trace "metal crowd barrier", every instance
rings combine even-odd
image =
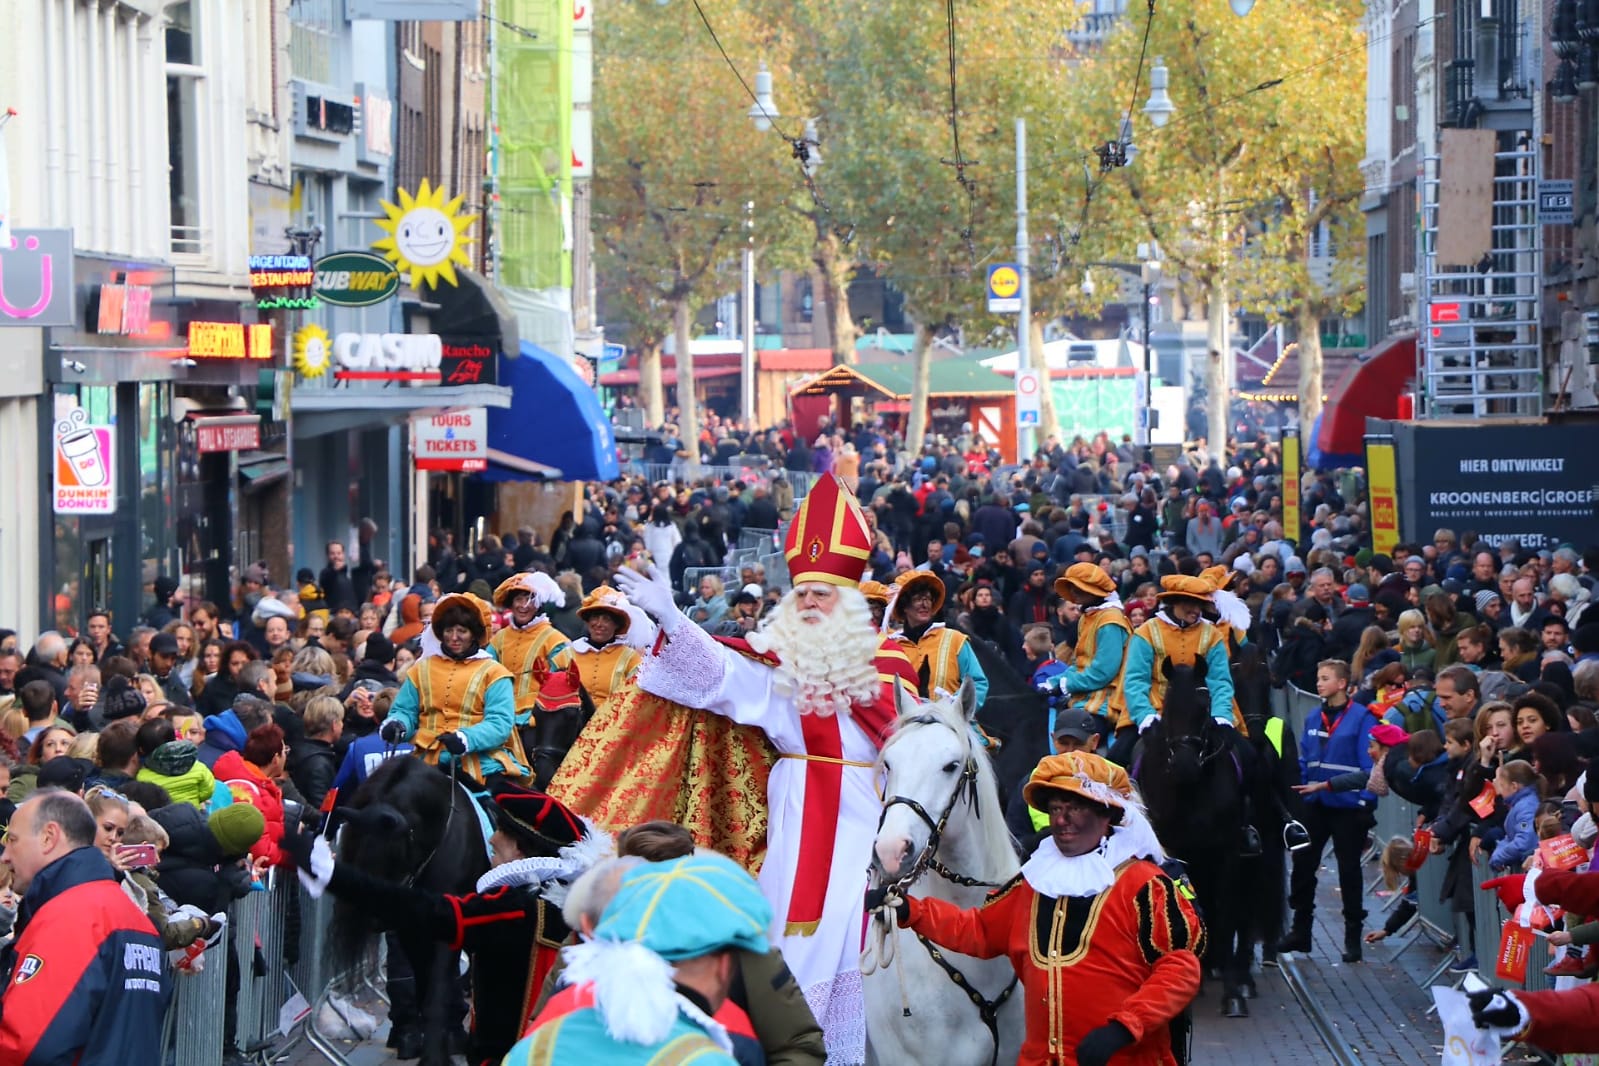
[[[317,1008],[332,985],[340,982],[346,995],[364,978],[370,986],[372,973],[334,975],[328,951],[333,899],[328,894],[315,901],[304,893],[291,873],[270,870],[267,891],[252,893],[229,908],[229,933],[239,967],[236,1044],[248,1056],[292,1038],[303,1023],[310,1042],[320,1050],[332,1045],[313,1028]],[[228,951],[222,942],[206,950],[201,974],[173,976],[174,995],[164,1022],[164,1061],[167,1066],[215,1066],[223,1057]],[[377,966],[375,952],[368,958],[368,968]]]
[[[1287,719],[1297,742],[1303,735],[1305,724],[1311,714],[1321,706],[1321,699],[1314,694],[1305,692],[1291,685],[1285,685],[1281,690],[1273,690],[1282,694],[1282,715]]]

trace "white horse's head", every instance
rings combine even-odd
[[[955,695],[921,704],[898,702],[899,715],[893,735],[884,746],[878,763],[884,776],[885,809],[874,845],[874,865],[878,880],[887,884],[911,874],[918,863],[925,865],[941,847],[947,850],[970,835],[967,820],[980,815],[989,839],[982,846],[995,854],[973,857],[973,862],[985,866],[1014,859],[1004,824],[993,773],[985,752],[976,743],[970,726],[976,711],[975,692],[967,681]]]

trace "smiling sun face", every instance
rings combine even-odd
[[[446,202],[443,187],[433,188],[424,178],[414,198],[406,189],[398,190],[399,205],[381,202],[387,218],[376,221],[377,225],[389,235],[372,244],[402,273],[408,273],[411,287],[436,286],[441,280],[453,285],[459,284],[454,266],[469,268],[472,264],[464,249],[470,240],[464,232],[478,216],[458,214],[464,198],[459,196]]]

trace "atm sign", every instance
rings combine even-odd
[[[351,251],[333,253],[318,260],[314,268],[313,288],[316,295],[329,304],[350,307],[368,306],[383,302],[395,295],[399,288],[400,277],[394,265],[381,256],[369,252]]]

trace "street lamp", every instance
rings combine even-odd
[[[1151,70],[1151,95],[1142,110],[1149,118],[1153,126],[1158,129],[1165,126],[1176,109],[1168,93],[1168,70],[1164,63],[1163,57],[1157,57]],[[1243,0],[1234,0],[1235,8]]]
[[[756,129],[762,132],[769,131],[773,126],[772,119],[781,117],[772,98],[772,76],[762,60],[755,76],[755,101],[748,110],[747,115],[754,122]]]

